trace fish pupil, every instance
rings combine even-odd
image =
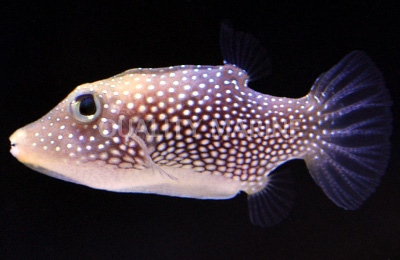
[[[96,112],[97,111],[96,106],[93,95],[82,95],[84,96],[80,96],[79,113],[82,115],[87,116],[94,115]]]

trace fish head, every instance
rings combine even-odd
[[[82,176],[97,173],[100,165],[110,164],[119,166],[123,161],[120,157],[124,156],[118,146],[120,143],[115,124],[109,124],[115,120],[117,109],[103,109],[114,106],[120,108],[121,100],[101,86],[102,82],[80,85],[55,107],[40,119],[17,130],[10,137],[12,155],[30,168],[50,176],[76,183],[85,184],[86,180],[81,180]]]

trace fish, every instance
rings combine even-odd
[[[254,226],[268,227],[278,224],[289,215],[295,199],[292,173],[283,171],[279,166],[293,159],[304,160],[312,178],[333,203],[347,210],[357,210],[375,191],[385,173],[390,155],[390,137],[392,130],[391,98],[381,72],[364,51],[353,51],[316,79],[308,94],[300,98],[277,97],[257,92],[249,87],[252,81],[263,77],[270,72],[271,63],[265,50],[254,36],[223,25],[220,39],[224,65],[184,65],[159,68],[131,69],[106,79],[79,85],[54,108],[40,119],[17,130],[10,137],[12,155],[25,165],[48,176],[97,189],[128,193],[143,193],[201,199],[229,199],[244,191],[248,195],[249,217]]]

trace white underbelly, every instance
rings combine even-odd
[[[43,168],[39,169],[35,169],[47,175],[67,181],[87,186],[94,188],[118,192],[147,193],[183,197],[203,199],[226,199],[234,197],[240,190],[242,182],[217,175],[199,172],[190,169],[161,166],[163,173],[156,169],[145,169],[141,170],[135,169],[122,169],[113,165],[109,165],[98,162],[89,162],[78,165],[70,164],[60,168],[60,161],[55,165],[47,165],[46,169]]]

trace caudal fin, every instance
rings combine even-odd
[[[392,130],[392,116],[390,110],[392,103],[389,93],[385,86],[384,80],[380,71],[369,58],[366,54],[360,51],[353,51],[327,72],[321,75],[315,82],[309,95],[309,99],[315,99],[317,104],[316,110],[321,112],[319,117],[318,136],[313,142],[313,148],[305,157],[306,163],[313,178],[331,200],[337,205],[343,208],[352,210],[356,209],[374,192],[386,170],[390,153],[390,145],[389,140]]]

